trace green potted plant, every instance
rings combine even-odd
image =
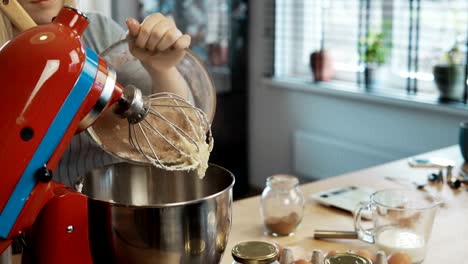
[[[439,91],[441,100],[461,100],[463,96],[463,86],[461,80],[464,74],[464,65],[461,64],[462,55],[458,47],[459,47],[458,43],[459,42],[455,41],[454,45],[447,51],[443,53],[440,61],[433,66],[433,72],[434,80]]]
[[[386,34],[386,30],[382,30],[384,31],[376,32],[370,31],[367,35],[363,40],[359,42],[359,50],[364,50],[361,55],[361,61],[365,63],[364,74],[364,82],[367,87],[371,87],[374,85],[375,77],[377,71],[379,67],[385,63],[386,58],[388,50],[388,46],[385,42]]]

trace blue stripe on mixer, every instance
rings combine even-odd
[[[72,120],[82,104],[91,89],[92,85],[97,74],[98,62],[98,56],[91,50],[87,48],[87,55],[84,67],[78,79],[52,123],[30,162],[15,188],[9,200],[0,215],[0,238],[6,238],[9,234],[12,228],[25,204],[37,181],[35,177],[35,172],[47,163],[50,158],[59,144]]]

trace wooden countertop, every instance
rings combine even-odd
[[[407,159],[393,162],[339,176],[301,185],[301,189],[307,200],[303,220],[295,235],[288,237],[273,238],[264,235],[259,209],[260,200],[259,196],[237,201],[233,205],[233,223],[228,243],[222,264],[232,264],[231,250],[234,245],[243,241],[255,240],[276,241],[284,246],[290,246],[298,254],[310,254],[314,248],[324,251],[335,249],[345,251],[351,249],[373,249],[372,245],[356,240],[316,240],[312,238],[314,229],[343,230],[353,230],[353,222],[351,214],[340,210],[319,205],[306,197],[311,194],[328,189],[351,185],[366,186],[377,190],[387,188],[405,187],[400,183],[396,183],[383,178],[387,176],[424,179],[429,173],[437,172],[437,169],[415,169],[408,166]],[[468,241],[468,196],[467,187],[463,186],[457,190],[450,189],[447,184],[435,184],[426,187],[427,191],[440,195],[445,201],[444,206],[439,210],[434,223],[432,234],[428,246],[427,256],[423,264],[458,263],[466,263],[468,258],[468,250],[466,246]],[[458,167],[454,168],[453,175],[457,175],[461,165],[468,169],[468,164],[464,164],[458,146],[453,146],[432,152],[416,155],[420,157],[442,157],[455,160]]]
[[[298,254],[310,254],[314,248],[324,251],[335,249],[343,251],[362,248],[373,249],[372,245],[356,240],[314,240],[312,236],[315,229],[341,230],[352,230],[353,222],[351,214],[340,210],[319,205],[315,202],[307,199],[303,221],[294,236],[277,238],[270,237],[263,235],[263,226],[260,218],[259,207],[259,196],[237,201],[233,205],[233,222],[231,231],[222,264],[232,264],[231,250],[234,245],[242,241],[255,240],[276,241],[284,246],[291,247]],[[454,191],[445,184],[441,186],[431,185],[427,187],[428,191],[436,193],[444,197],[445,205],[439,211],[436,217],[431,238],[429,242],[425,264],[455,263],[460,264],[465,263],[468,258],[468,250],[466,246],[468,239],[468,194],[466,186]],[[407,164],[407,159],[398,161],[302,185],[301,189],[305,197],[313,193],[328,189],[351,185],[367,186],[374,189],[395,188],[401,187],[403,185],[383,179],[387,176],[414,178],[425,178],[429,173],[438,171],[434,169],[412,169]],[[453,146],[443,149],[418,155],[422,157],[441,157],[453,159],[460,166],[464,166],[468,170],[468,163],[464,165],[458,146]],[[20,263],[20,256],[14,256],[13,263]],[[455,176],[458,172],[459,166],[453,170]]]

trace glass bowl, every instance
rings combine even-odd
[[[128,121],[114,114],[110,108],[91,126],[87,129],[88,135],[105,151],[114,156],[124,160],[139,163],[149,163],[149,160],[139,153],[129,142],[129,125]],[[187,83],[187,87],[192,95],[193,100],[192,104],[204,112],[209,123],[211,123],[214,117],[216,105],[216,90],[211,77],[200,59],[190,50],[186,49],[185,55],[182,59],[175,67]],[[100,55],[116,73],[116,81],[124,87],[132,85],[141,90],[143,94],[147,96],[151,94],[152,88],[152,81],[151,77],[139,60],[132,55],[129,49],[128,40],[124,39],[112,45],[103,51]]]

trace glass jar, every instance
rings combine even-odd
[[[276,246],[270,243],[262,241],[246,241],[248,242],[243,242],[234,246],[231,253],[234,260],[233,264],[279,264],[278,260],[279,252]]]
[[[288,236],[293,234],[300,223],[302,221],[304,208],[304,199],[301,191],[298,186],[299,182],[296,177],[288,175],[274,175],[267,178],[266,187],[263,191],[261,198],[261,214],[266,234],[274,236]]]

